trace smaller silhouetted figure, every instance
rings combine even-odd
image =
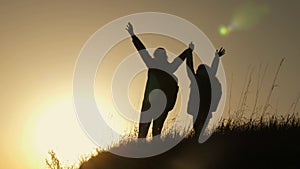
[[[221,48],[218,50],[216,50],[214,59],[212,63],[211,67],[204,64],[199,65],[197,71],[194,71],[193,60],[192,56],[187,58],[186,62],[187,66],[186,68],[191,70],[187,70],[187,74],[191,81],[190,89],[190,93],[188,105],[188,113],[192,115],[195,121],[193,125],[194,133],[195,138],[199,137],[200,133],[203,128],[205,124],[205,120],[212,117],[212,112],[216,112],[222,93],[221,85],[216,75],[217,71],[220,57],[225,54],[225,49]],[[193,84],[194,80],[191,79],[195,78],[197,84]],[[194,111],[198,109],[198,115],[196,115]],[[200,98],[200,102],[199,104],[198,95]],[[196,107],[197,104],[200,107]]]
[[[168,57],[166,52],[164,48],[157,48],[154,53],[152,58],[151,56],[146,49],[146,48],[136,35],[134,34],[133,27],[129,22],[126,29],[131,36],[132,41],[142,59],[148,68],[148,76],[146,84],[142,106],[142,112],[140,118],[138,138],[146,138],[150,125],[151,121],[146,120],[153,120],[152,136],[160,135],[165,121],[167,117],[168,112],[172,110],[176,102],[178,90],[177,77],[173,74],[189,55],[191,58],[194,45],[190,43],[189,47],[171,62],[168,61]],[[158,110],[152,107],[159,107],[162,103],[159,101],[163,98],[159,95],[152,94],[153,98],[150,104],[150,93],[156,89],[159,89],[165,94],[166,98],[166,106],[162,112],[155,112]],[[160,115],[155,119],[155,114]]]

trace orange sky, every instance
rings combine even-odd
[[[72,82],[74,66],[80,50],[89,37],[97,30],[109,22],[122,16],[138,12],[155,11],[169,13],[186,19],[194,24],[205,33],[216,47],[226,47],[227,53],[222,60],[228,83],[231,83],[229,75],[233,74],[233,108],[237,105],[239,95],[244,83],[248,66],[252,65],[257,71],[259,64],[270,64],[264,83],[265,87],[263,91],[267,91],[272,82],[273,74],[282,57],[287,57],[279,75],[279,86],[274,92],[274,96],[271,101],[275,110],[278,101],[278,112],[286,112],[300,91],[299,73],[300,69],[298,65],[300,61],[299,34],[300,26],[298,22],[300,15],[298,10],[299,2],[295,0],[287,1],[272,1],[263,4],[259,1],[250,1],[258,5],[268,5],[269,13],[262,17],[259,23],[246,30],[234,31],[227,36],[221,36],[218,31],[220,26],[230,24],[235,11],[246,2],[230,0],[225,2],[213,0],[209,2],[202,2],[194,0],[180,1],[169,0],[165,1],[108,1],[51,1],[51,3],[44,1],[29,1],[0,1],[0,32],[1,36],[0,45],[0,71],[1,81],[0,85],[1,95],[0,121],[1,141],[0,168],[39,168],[43,161],[34,157],[36,145],[33,141],[36,119],[43,116],[45,112],[57,111],[65,104],[64,99],[69,107],[67,111],[73,112],[70,100],[72,96]],[[264,102],[267,93],[263,92],[260,102]],[[255,86],[249,92],[255,94]],[[71,113],[69,115],[76,120],[75,115]],[[62,125],[64,121],[54,121]],[[69,124],[78,128],[78,124]],[[83,138],[83,142],[88,142],[87,138]],[[254,80],[258,73],[254,73]],[[82,135],[73,137],[75,138],[84,136]],[[59,139],[64,139],[62,135]]]

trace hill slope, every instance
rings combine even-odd
[[[127,158],[115,155],[109,152],[100,152],[81,165],[80,169],[118,169],[122,168],[139,169],[165,168],[172,169],[216,169],[239,168],[243,169],[278,168],[293,169],[300,168],[300,163],[299,159],[300,155],[300,129],[299,124],[293,125],[264,125],[252,127],[249,125],[245,125],[232,128],[229,126],[221,126],[206,143],[200,144],[193,138],[187,138],[172,149],[162,154],[153,157],[137,159],[131,158]],[[123,143],[117,147],[112,148],[120,148],[130,143]]]

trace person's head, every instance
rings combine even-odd
[[[154,56],[154,58],[158,59],[167,60],[168,57],[167,56],[166,50],[163,48],[160,47],[156,49],[153,54]]]
[[[197,70],[196,73],[196,74],[200,74],[198,75],[203,74],[207,74],[207,72],[206,68],[204,64],[200,64],[202,65],[199,65]]]

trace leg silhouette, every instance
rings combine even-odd
[[[139,125],[139,129],[138,138],[146,138],[146,137],[148,133],[149,128],[151,123],[151,121],[146,123],[141,123],[140,121]],[[142,109],[141,111],[143,112],[149,109],[150,107],[150,103],[148,99],[148,97],[145,97],[143,102]],[[142,113],[140,119],[143,119],[143,115]]]
[[[196,118],[196,120],[193,126],[195,134],[195,137],[198,138],[200,134],[202,129],[203,129],[206,119],[208,118],[210,106],[209,106],[210,104],[206,102],[206,103],[201,104],[200,107],[198,115]]]
[[[168,113],[168,111],[164,111],[158,118],[153,121],[152,135],[153,137],[157,135],[160,135],[163,127],[163,125],[167,117]]]

